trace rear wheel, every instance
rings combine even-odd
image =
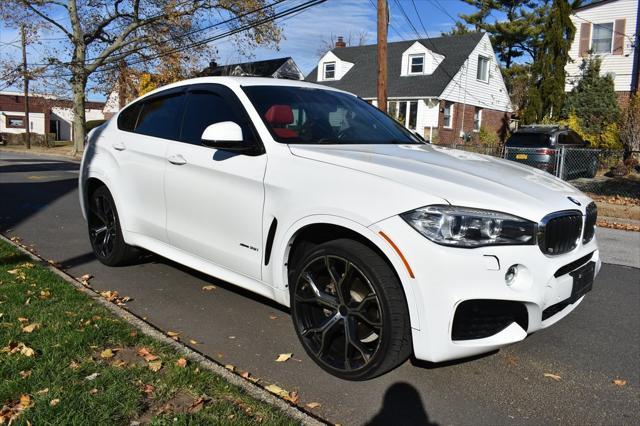
[[[118,215],[113,198],[108,190],[105,186],[101,186],[93,191],[89,197],[88,222],[90,242],[94,253],[100,262],[109,266],[117,266],[126,264],[134,259],[138,254],[137,250],[133,247],[125,244],[121,229]]]
[[[411,353],[411,339],[408,310],[400,282],[383,258],[367,246],[354,240],[340,239],[318,245],[307,253],[298,264],[291,287],[291,302],[293,322],[297,333],[308,355],[321,367],[335,376],[350,380],[366,380],[382,374],[403,363]]]

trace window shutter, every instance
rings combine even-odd
[[[579,52],[579,56],[583,57],[587,56],[589,49],[590,40],[591,32],[591,23],[582,23],[580,29]]]
[[[614,31],[613,38],[614,36],[613,45],[613,49],[612,53],[615,55],[622,55],[624,48],[625,29],[626,19],[616,19],[614,25]]]

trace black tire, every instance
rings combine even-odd
[[[412,346],[409,314],[401,284],[391,268],[380,255],[362,243],[347,239],[337,239],[315,246],[294,265],[295,272],[290,286],[292,319],[299,338],[308,355],[321,367],[333,375],[346,380],[368,380],[383,374],[402,364],[412,354]]]
[[[97,187],[89,196],[87,216],[90,240],[94,254],[100,262],[108,266],[122,266],[128,264],[134,260],[139,254],[137,249],[125,243],[120,225],[119,218],[113,198],[109,191],[105,186]]]

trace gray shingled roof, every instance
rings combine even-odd
[[[394,42],[388,44],[388,97],[438,97],[446,87],[484,35],[483,33],[472,33],[458,36],[444,36],[436,38]],[[376,45],[332,49],[332,52],[340,59],[355,64],[341,80],[325,82],[317,82],[317,66],[306,76],[306,81],[315,82],[354,93],[363,98],[376,98],[377,72]],[[418,41],[430,50],[446,57],[431,75],[401,77],[401,61],[403,52],[416,42]]]

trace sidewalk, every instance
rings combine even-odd
[[[597,227],[597,238],[601,257],[603,262],[618,265],[628,266],[636,268],[640,268],[640,233]]]

